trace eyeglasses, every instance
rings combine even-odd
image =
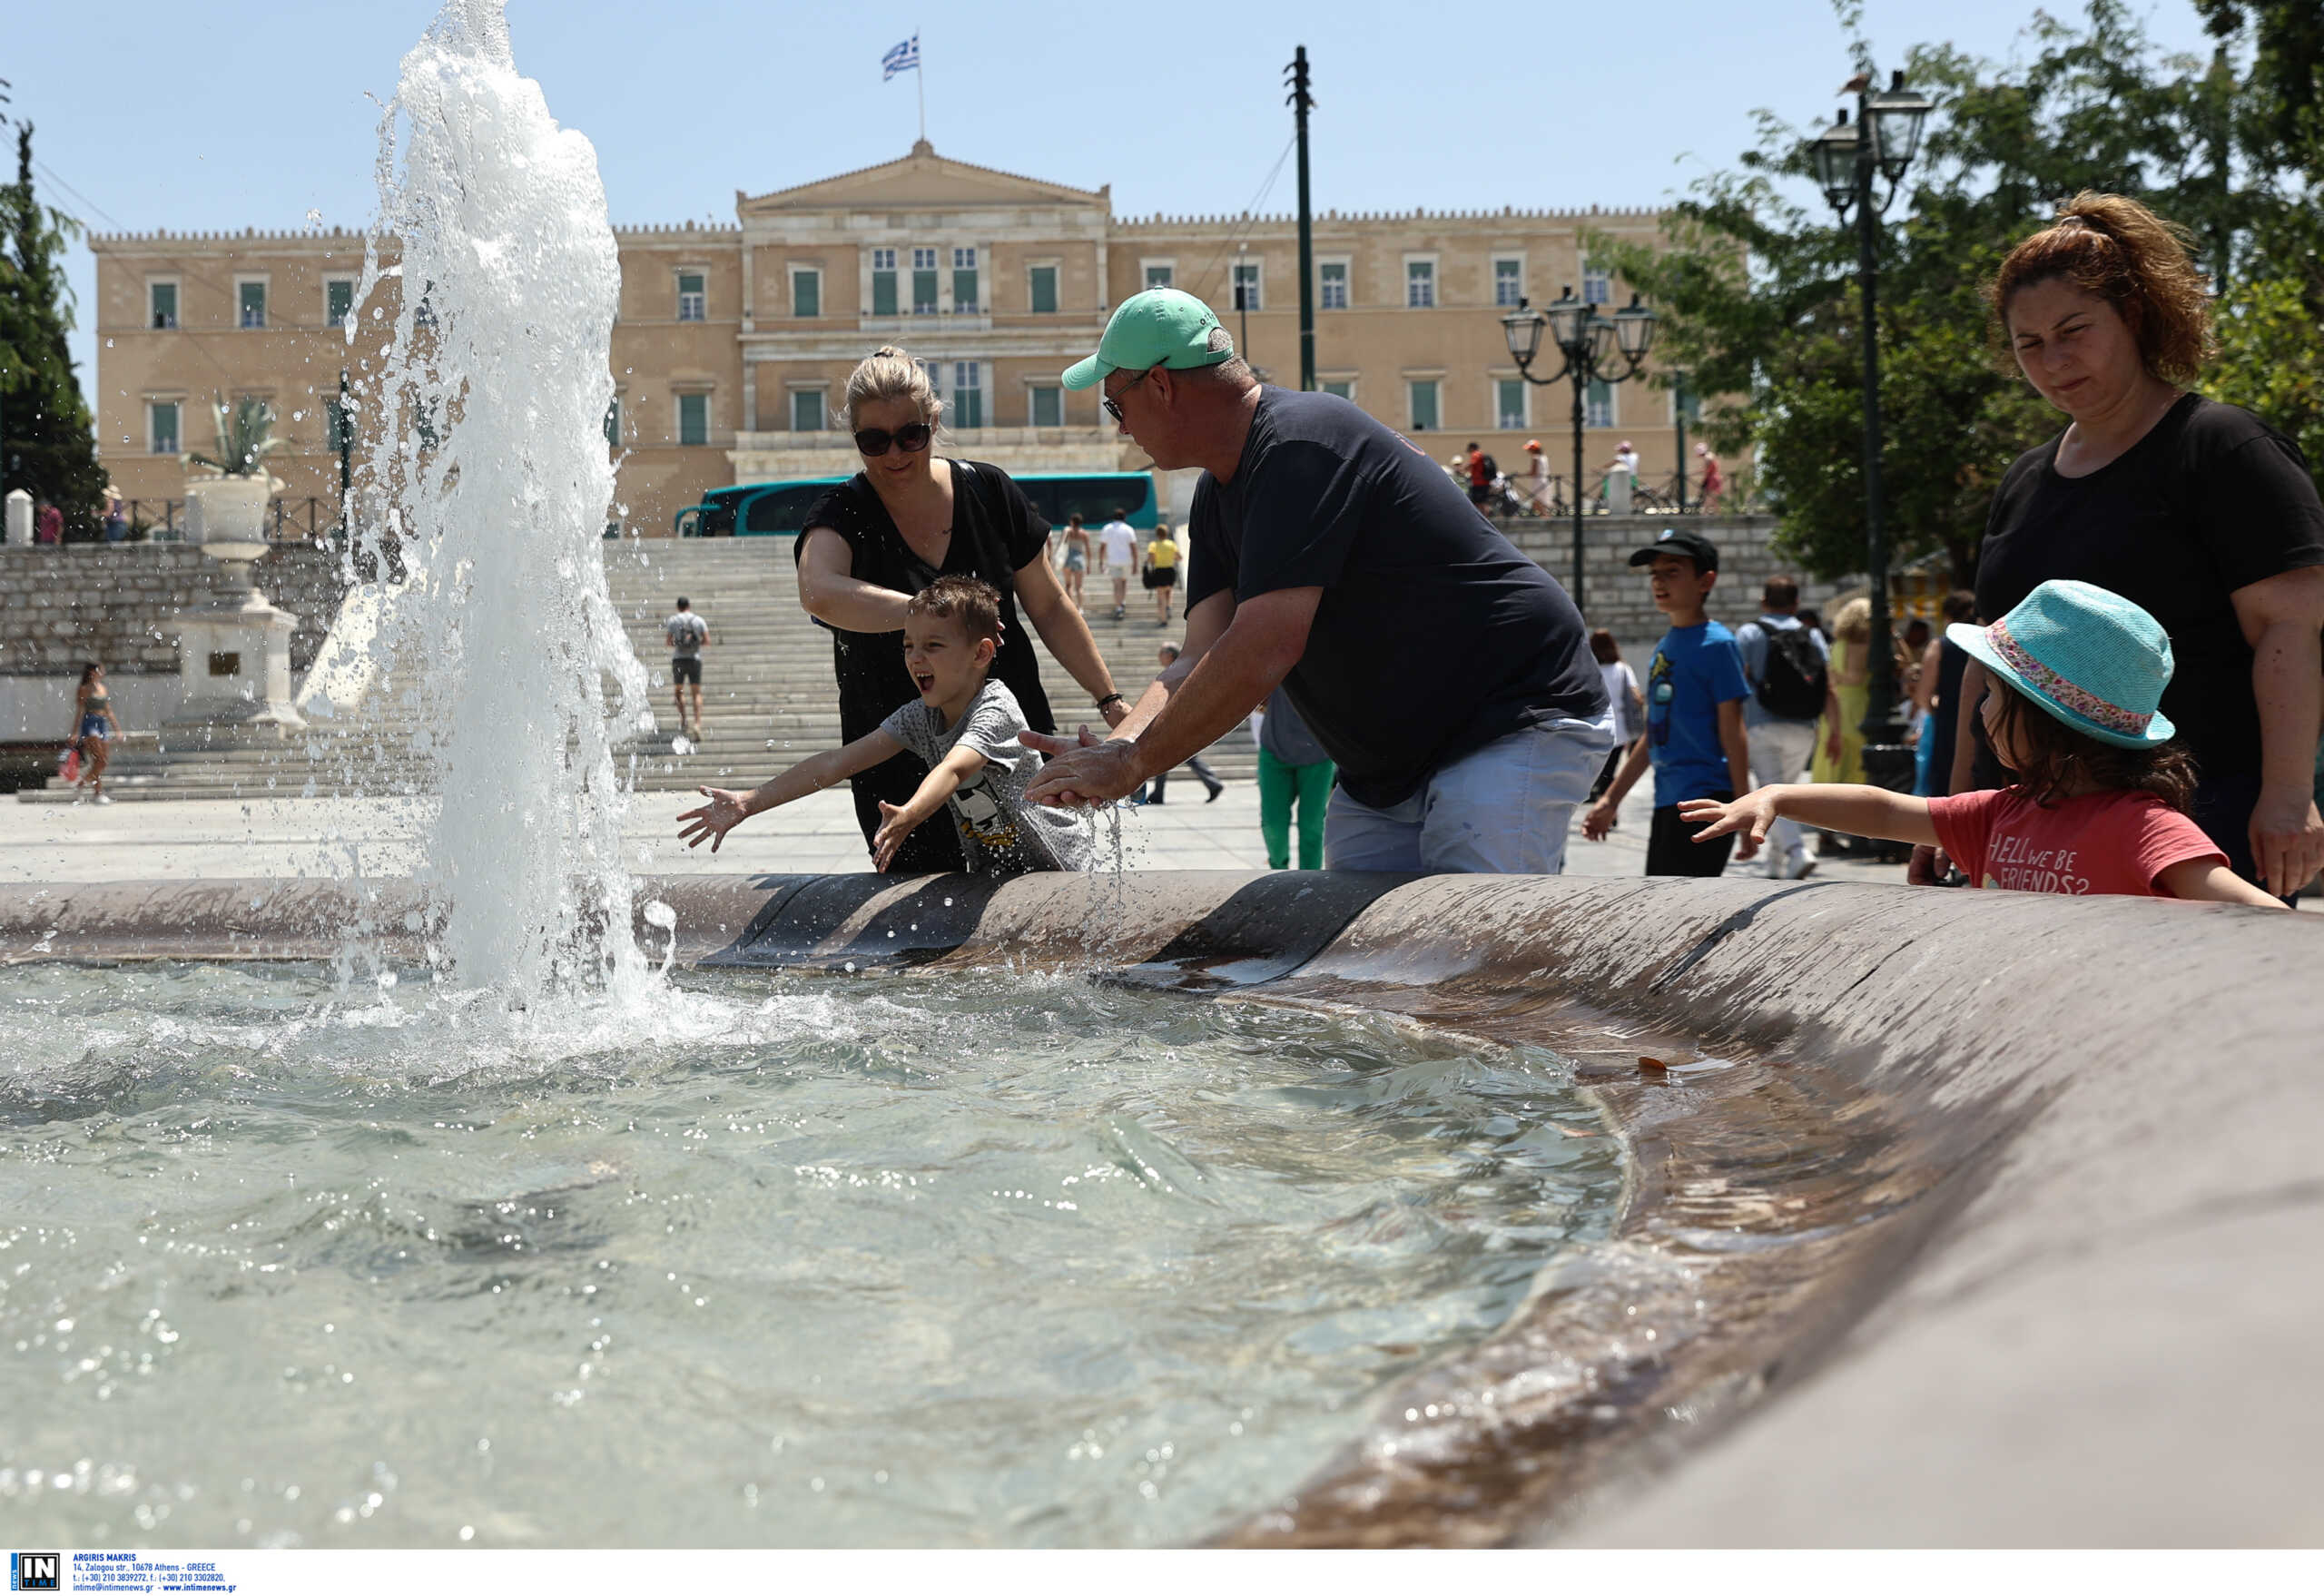
[[[1118,402],[1119,399],[1150,376],[1154,368],[1149,368],[1111,396],[1101,398],[1102,407],[1118,425],[1127,426],[1127,420]]]
[[[932,430],[929,424],[915,422],[892,431],[872,427],[853,433],[853,441],[860,454],[868,458],[877,458],[888,454],[892,447],[900,448],[906,452],[918,452],[928,448],[932,436]]]

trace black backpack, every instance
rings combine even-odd
[[[1499,468],[1493,458],[1488,453],[1482,457],[1482,468],[1487,483],[1490,484],[1499,474]]]
[[[1770,715],[1784,720],[1813,720],[1823,713],[1827,696],[1827,671],[1807,626],[1797,626],[1784,629],[1761,628],[1768,645],[1762,678],[1755,690],[1759,702]]]

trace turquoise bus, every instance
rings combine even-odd
[[[795,535],[803,529],[805,514],[828,488],[848,479],[838,476],[785,479],[720,488],[707,491],[702,501],[680,510],[674,520],[680,537]],[[1011,476],[1035,507],[1054,527],[1062,527],[1069,515],[1078,512],[1092,529],[1108,520],[1118,508],[1132,527],[1149,532],[1157,522],[1153,478],[1146,472],[1116,473],[1031,473]]]

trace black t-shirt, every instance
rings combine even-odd
[[[808,510],[806,528],[829,527],[847,541],[852,556],[851,574],[858,580],[908,595],[919,592],[943,574],[981,578],[1000,591],[1003,633],[991,674],[1010,689],[1031,728],[1053,734],[1056,723],[1040,680],[1038,655],[1013,602],[1015,572],[1046,553],[1049,527],[1008,475],[991,465],[950,459],[954,495],[951,538],[940,570],[913,554],[862,472],[825,494]],[[902,633],[863,634],[833,627],[835,673],[839,687],[842,739],[852,742],[877,729],[892,711],[919,696],[902,659]],[[804,531],[793,545],[795,561],[807,543]]]
[[[1562,716],[1595,721],[1609,704],[1579,611],[1559,583],[1488,524],[1458,487],[1420,450],[1349,401],[1332,395],[1263,388],[1233,481],[1222,485],[1206,473],[1196,486],[1189,518],[1192,551],[1187,609],[1229,587],[1239,604],[1278,589],[1324,588],[1303,657],[1285,680],[1294,704],[1334,761],[1351,798],[1377,808],[1408,799],[1438,766],[1509,734]]]
[[[2253,657],[2230,601],[2232,591],[2292,569],[2324,564],[2324,508],[2299,447],[2243,409],[2189,393],[2122,457],[2086,477],[2064,478],[2053,468],[2063,434],[2016,460],[1994,498],[1979,558],[1975,591],[1981,620],[1997,621],[2045,579],[2079,579],[2110,589],[2151,612],[2171,638],[2175,670],[2160,704],[2207,779],[2256,773],[2261,760],[2260,724],[2251,679]],[[1980,725],[1979,780],[1991,786],[2007,780],[1984,747]]]

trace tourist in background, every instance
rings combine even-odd
[[[97,804],[110,804],[113,801],[103,791],[103,780],[109,755],[109,741],[121,735],[117,715],[112,706],[103,665],[94,662],[84,665],[75,694],[75,730],[73,741],[79,757],[75,783],[77,803],[92,797]]]
[[[1797,619],[1798,584],[1795,578],[1779,575],[1764,584],[1760,616],[1737,630],[1736,642],[1752,693],[1742,710],[1754,788],[1797,783],[1804,779],[1814,759],[1818,717],[1837,716],[1828,652],[1821,635]],[[1783,818],[1775,823],[1766,872],[1775,879],[1800,879],[1813,872],[1817,860],[1804,829],[1796,822]]]
[[[1189,756],[1184,763],[1207,790],[1206,803],[1214,802],[1223,793],[1224,783],[1199,754]],[[1170,772],[1166,770],[1156,774],[1148,783],[1128,801],[1135,804],[1160,804],[1166,802],[1167,785]],[[1165,643],[1159,646],[1157,662],[1160,669],[1167,672],[1180,657],[1181,650],[1176,644]]]
[[[61,545],[64,540],[64,517],[58,507],[45,499],[38,500],[34,517],[34,541],[36,545],[52,546]]]
[[[1128,580],[1137,566],[1137,548],[1135,532],[1124,517],[1125,512],[1118,507],[1099,530],[1098,570],[1111,576],[1113,585],[1113,619],[1118,622],[1126,619]]]
[[[123,511],[123,499],[119,490],[109,485],[104,491],[103,501],[104,508],[102,525],[103,540],[111,545],[128,540],[132,526]]]
[[[1700,490],[1700,513],[1707,516],[1718,514],[1726,486],[1719,461],[1707,445],[1699,442],[1695,447],[1695,453],[1701,466]]]
[[[1588,797],[1594,803],[1611,783],[1625,756],[1645,734],[1645,705],[1637,677],[1621,655],[1612,632],[1600,627],[1591,632],[1589,642],[1614,715],[1615,739]],[[1617,820],[1609,822],[1609,830],[1619,824]]]
[[[702,734],[702,664],[699,651],[710,639],[710,630],[704,618],[692,612],[688,597],[678,596],[675,612],[665,622],[665,637],[672,652],[671,675],[681,736],[688,734],[687,689],[692,686],[692,734],[699,738]]]
[[[1521,481],[1526,514],[1545,517],[1552,513],[1552,480],[1542,447],[1537,438],[1525,443],[1527,468]]]
[[[1091,552],[1090,538],[1078,511],[1069,514],[1062,537],[1062,569],[1064,592],[1078,611],[1084,609],[1084,586]]]
[[[1949,793],[1962,677],[1970,656],[1943,631],[1933,636],[1925,652],[1914,689],[1915,699],[1925,710],[1920,737],[1916,746],[1915,794],[1924,797],[1945,796]],[[1974,595],[1966,589],[1955,589],[1944,599],[1940,611],[1946,626],[1971,622],[1974,613]]]
[[[1322,869],[1326,815],[1335,769],[1328,754],[1300,717],[1284,688],[1277,685],[1257,720],[1260,826],[1271,869],[1289,868],[1291,833],[1295,809],[1299,870]]]
[[[864,360],[849,377],[839,411],[864,468],[811,507],[795,549],[802,607],[832,631],[842,740],[852,744],[878,729],[896,709],[921,696],[904,664],[902,636],[909,599],[942,576],[975,576],[1000,594],[1000,640],[990,675],[1010,690],[1029,728],[1046,734],[1056,724],[1040,677],[1039,658],[1019,611],[1110,724],[1119,722],[1125,707],[1085,623],[1060,586],[1047,557],[1049,527],[1013,481],[994,466],[937,458],[934,448],[942,409],[926,369],[900,349],[888,346]],[[869,847],[881,827],[881,802],[898,809],[911,803],[928,773],[926,762],[907,748],[851,780],[860,825]],[[951,827],[920,826],[906,838],[888,868],[903,874],[964,869],[964,856]]]
[[[1835,614],[1828,659],[1831,693],[1813,766],[1814,782],[1859,783],[1864,781],[1861,724],[1868,704],[1872,630],[1870,599],[1860,595],[1845,602]]]
[[[1143,579],[1144,586],[1155,595],[1157,625],[1167,628],[1172,620],[1172,603],[1178,577],[1180,548],[1167,522],[1159,522],[1147,547]]]
[[[2176,665],[2161,708],[2181,729],[2199,775],[2191,813],[2243,877],[2284,896],[2324,865],[2324,822],[2312,795],[2312,766],[2324,704],[2324,506],[2299,448],[2247,411],[2193,392],[2211,350],[2209,281],[2182,233],[2132,199],[2084,192],[2004,260],[1989,291],[1995,328],[2020,375],[2070,422],[2057,437],[2018,458],[1995,494],[1979,557],[1975,592],[1980,615],[2003,616],[2047,579],[2075,578],[2113,591],[2152,614],[2168,635]],[[1969,746],[1956,748],[1954,791],[2002,785],[2007,773],[1981,736],[1979,716],[1962,715]],[[1983,696],[1988,674],[1974,658],[1963,675],[1964,706]]]
[[[1497,462],[1473,439],[1467,446],[1464,463],[1468,496],[1472,503],[1485,510],[1493,499],[1493,483],[1498,472]]]

